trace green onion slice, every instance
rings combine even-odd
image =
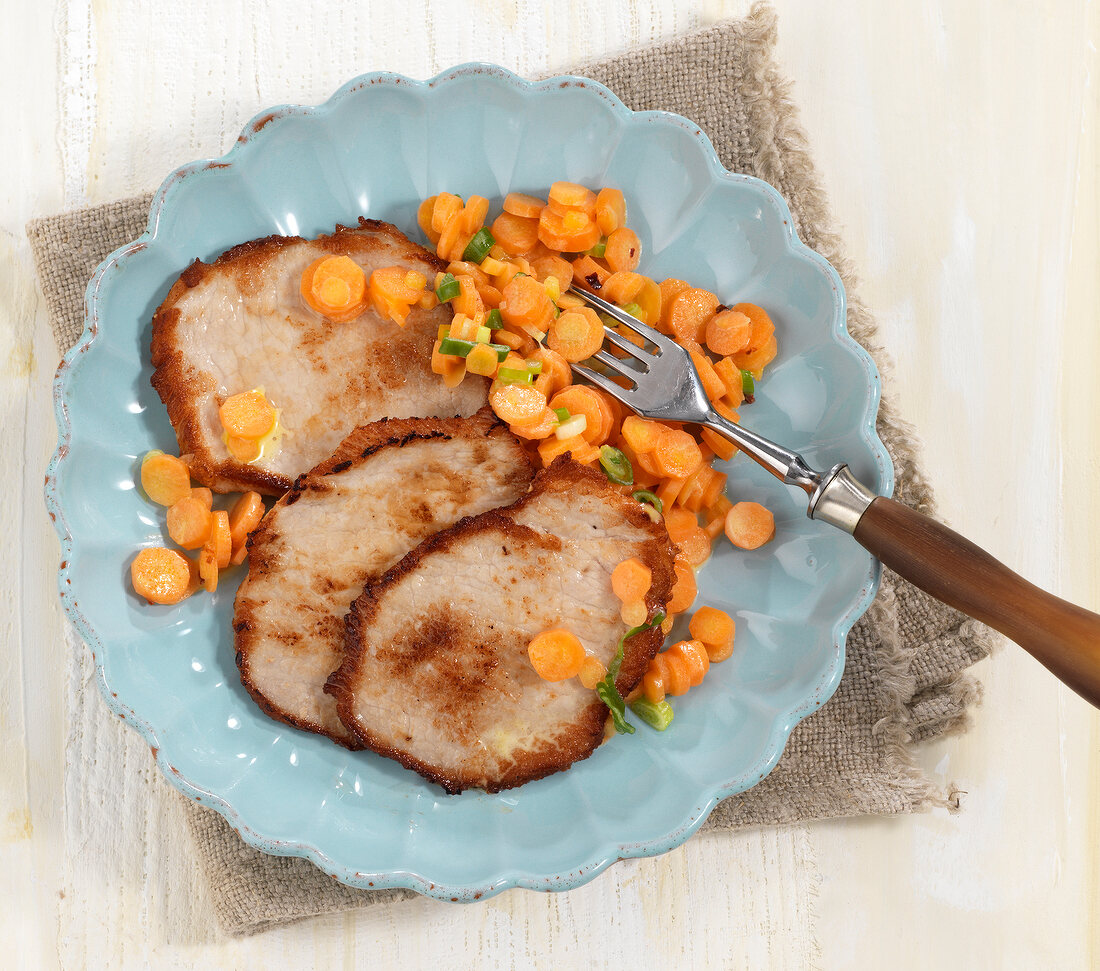
[[[482,227],[471,239],[464,250],[463,261],[480,264],[489,253],[490,249],[495,245],[495,240],[488,228]]]
[[[665,699],[655,704],[644,698],[639,698],[630,704],[631,711],[657,731],[663,731],[668,728],[674,717],[673,707]]]
[[[466,357],[477,344],[473,342],[448,337],[441,340],[439,350],[440,354]],[[490,343],[486,345],[496,351],[498,362],[506,359],[510,349],[504,345]]]
[[[478,328],[476,343],[489,343],[491,338],[491,330],[486,326],[482,326]]]
[[[740,375],[741,373],[742,390],[747,399],[755,395],[755,383],[753,375],[750,371],[741,368]]]
[[[510,368],[498,368],[496,379],[505,384],[518,383],[530,384],[533,383],[533,376],[530,371],[526,369]]]
[[[648,490],[640,490],[632,493],[632,497],[636,500],[642,503],[646,503],[654,507],[659,514],[663,512],[663,504],[661,499],[655,494]]]
[[[564,422],[571,417],[567,408],[557,408],[553,409],[559,421],[560,422]]]
[[[599,462],[609,480],[618,484],[629,485],[633,483],[633,471],[630,461],[622,451],[609,445],[601,445]]]
[[[636,730],[625,718],[625,703],[615,684],[615,680],[621,668],[624,657],[625,642],[635,635],[660,625],[666,616],[660,610],[650,622],[630,629],[620,638],[616,653],[608,667],[607,674],[596,686],[596,692],[598,696],[610,710],[616,731],[621,734],[632,734]]]
[[[440,302],[446,302],[460,295],[461,288],[455,277],[450,273],[445,273],[439,285],[436,290],[436,294]]]
[[[639,304],[632,302],[622,307],[624,312],[640,320],[644,314]]]
[[[527,362],[527,370],[533,375],[537,375],[542,373],[543,366],[542,362],[528,359]]]
[[[502,329],[503,325],[501,313],[498,308],[494,308],[489,311],[485,325],[491,330],[495,330]]]
[[[600,241],[587,251],[586,252],[587,255],[597,258],[601,258],[605,257],[607,241],[606,237],[601,237]]]

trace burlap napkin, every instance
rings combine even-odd
[[[848,636],[844,679],[824,708],[797,727],[776,770],[759,785],[720,804],[705,825],[710,830],[859,814],[900,814],[955,803],[955,792],[938,789],[916,768],[911,747],[915,742],[964,729],[978,687],[962,670],[991,651],[991,634],[887,573],[876,601]],[[761,4],[745,19],[709,28],[661,45],[580,67],[577,72],[602,81],[633,109],[664,109],[687,116],[707,131],[723,163],[732,171],[754,174],[779,188],[791,207],[800,237],[839,269],[849,296],[848,329],[873,355],[887,378],[890,362],[877,343],[875,323],[856,295],[853,272],[831,227],[826,205],[785,81],[772,60],[776,29],[774,12]],[[217,813],[186,800],[198,863],[210,884],[222,929],[231,934],[251,933],[279,922],[408,897],[407,891],[358,891],[339,885],[303,859],[264,856],[245,845]],[[110,252],[145,231],[149,195],[32,222],[28,230],[53,329],[63,352],[82,332],[84,286],[98,263]],[[923,473],[911,430],[899,419],[887,393],[880,410],[878,430],[896,465],[898,498],[928,513],[934,495]]]

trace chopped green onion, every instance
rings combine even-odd
[[[609,445],[601,445],[599,462],[609,480],[618,484],[629,485],[633,483],[633,471],[630,461],[622,451]]]
[[[527,359],[527,369],[534,375],[541,374],[543,366],[541,361]]]
[[[567,408],[556,408],[558,409],[553,409],[559,421],[560,422],[564,422],[570,418],[570,414]]]
[[[609,314],[601,311],[597,314],[602,323],[606,326],[615,329],[621,326],[620,322]]]
[[[555,429],[555,435],[560,440],[564,440],[583,433],[587,427],[587,417],[583,414],[578,414],[569,418],[558,425]]]
[[[477,344],[473,342],[448,337],[441,340],[439,350],[440,354],[466,357]],[[510,349],[504,345],[489,343],[485,345],[496,351],[498,361],[505,361]]]
[[[636,700],[630,704],[631,711],[657,731],[663,731],[668,728],[675,716],[672,707],[666,699],[654,704],[644,697]]]
[[[625,719],[625,703],[614,681],[622,667],[626,640],[639,633],[660,625],[666,616],[660,610],[650,622],[630,629],[620,639],[616,653],[609,665],[605,677],[597,684],[595,689],[598,696],[610,710],[616,731],[620,733],[632,734],[636,729]]]
[[[505,384],[518,383],[530,384],[533,383],[533,376],[528,369],[508,368],[498,368],[496,379]]]
[[[439,285],[436,289],[436,295],[440,302],[446,302],[460,295],[461,288],[455,277],[450,273],[445,273]]]
[[[600,241],[587,251],[585,254],[596,258],[602,258],[605,256],[607,241],[606,237],[601,237]]]
[[[622,307],[624,312],[640,320],[643,315],[643,311],[639,304],[633,302]]]
[[[741,369],[740,374],[741,374],[742,390],[744,394],[748,399],[755,395],[755,384],[753,375],[749,370]]]
[[[495,330],[502,329],[503,325],[501,313],[498,308],[494,308],[489,311],[486,323],[486,326],[491,330]]]
[[[661,499],[655,494],[648,490],[640,490],[632,493],[632,497],[641,503],[651,505],[659,514],[663,512],[663,504]]]
[[[486,326],[480,326],[476,336],[476,343],[489,343],[491,339],[491,330]]]
[[[464,250],[463,261],[480,264],[489,253],[490,249],[495,245],[495,240],[488,228],[482,227],[471,239]]]

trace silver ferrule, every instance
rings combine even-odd
[[[860,519],[872,501],[879,496],[855,479],[846,464],[837,464],[826,473],[810,498],[808,514],[811,519],[820,520],[853,534]]]

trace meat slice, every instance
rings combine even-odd
[[[249,540],[249,573],[237,592],[234,621],[236,658],[243,684],[267,714],[289,724],[326,735],[354,749],[360,745],[338,720],[333,699],[322,692],[325,681],[343,660],[344,614],[367,580],[379,576],[426,536],[467,516],[514,501],[527,490],[533,472],[520,442],[485,408],[473,418],[385,420],[353,430],[330,458],[296,481],[291,491],[274,505]]]
[[[535,477],[530,493],[509,508],[485,512],[430,537],[361,594],[348,614],[345,660],[324,689],[335,696],[340,718],[366,746],[401,763],[453,793],[475,786],[494,793],[557,772],[590,755],[601,741],[608,708],[576,679],[551,684],[536,676],[527,654],[528,643],[541,631],[560,627],[570,630],[606,667],[626,630],[610,580],[613,568],[631,556],[649,565],[653,578],[647,601],[651,617],[666,604],[673,582],[673,550],[663,524],[652,523],[638,503],[611,487],[603,475],[563,458]],[[637,684],[664,637],[658,627],[629,639],[617,684],[624,695]]]
[[[334,233],[313,240],[274,236],[236,246],[208,265],[196,260],[181,276],[155,314],[152,327],[152,383],[166,405],[182,454],[192,453],[192,477],[218,492],[252,489],[280,496],[297,476],[324,460],[353,428],[386,417],[471,415],[487,402],[486,379],[471,375],[456,389],[448,389],[429,366],[438,326],[451,322],[449,307],[412,311],[404,329],[370,308],[349,323],[335,323],[310,308],[300,296],[301,273],[319,256],[348,255],[369,275],[377,267],[400,265],[432,278],[444,263],[386,223],[361,219],[358,228],[337,227]],[[217,409],[228,396],[260,387],[280,413],[278,447],[248,465],[232,459],[226,447]]]

